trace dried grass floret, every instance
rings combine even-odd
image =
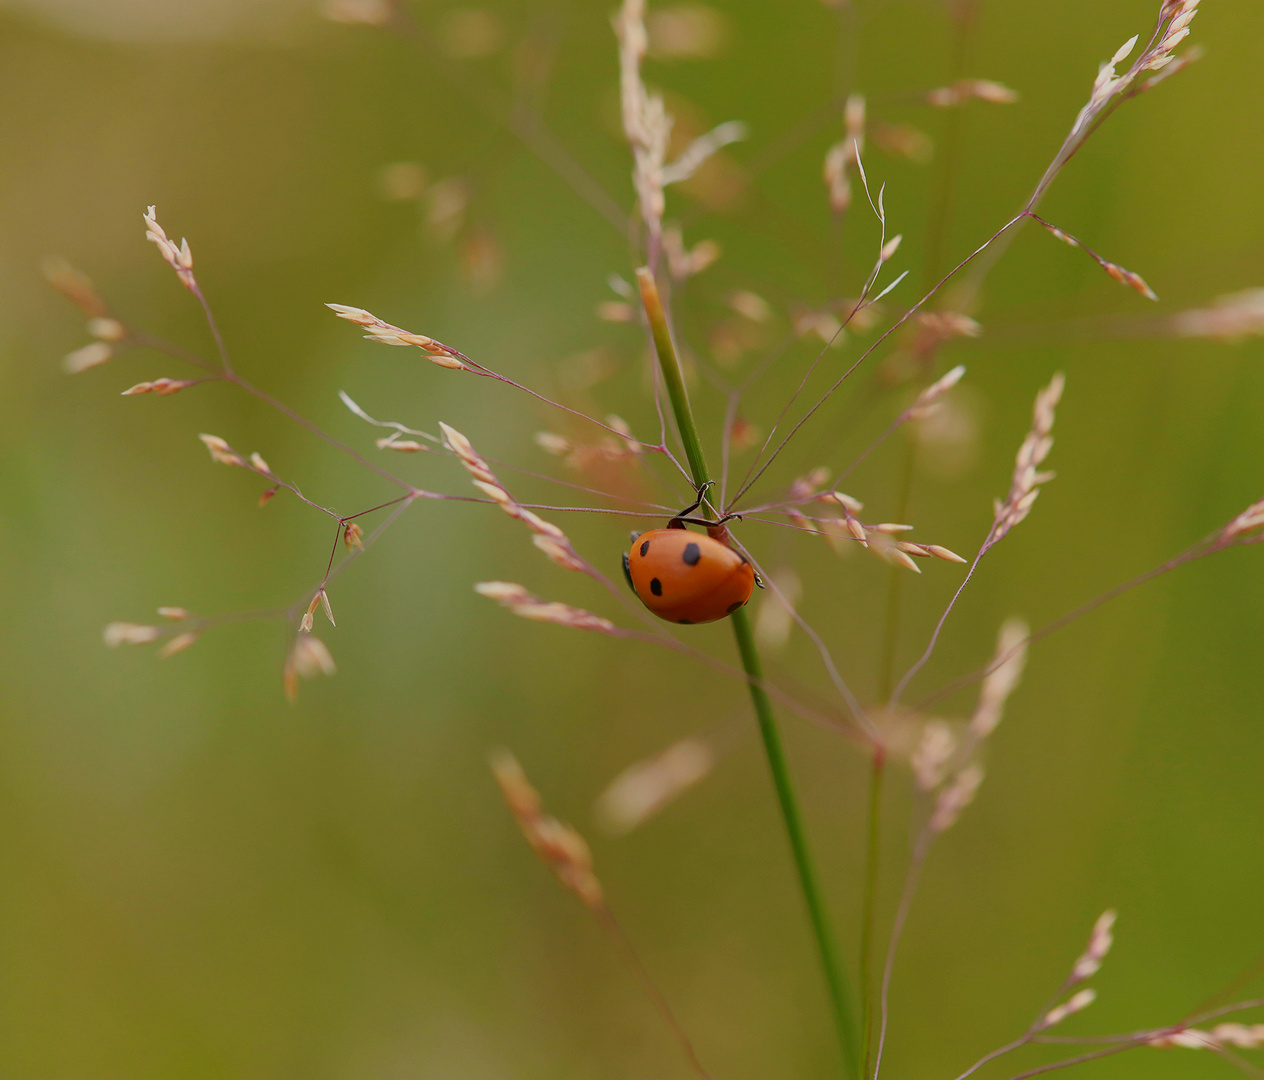
[[[558,625],[613,634],[617,632],[615,624],[608,620],[585,610],[562,603],[540,600],[520,584],[498,581],[478,582],[473,588],[481,595],[494,600],[515,614],[529,620],[553,623]]]
[[[1171,325],[1177,335],[1185,337],[1206,337],[1231,342],[1254,336],[1264,336],[1264,288],[1254,288],[1216,298],[1209,307],[1183,311],[1172,317]]]
[[[955,107],[971,100],[977,100],[994,104],[1011,104],[1018,101],[1020,95],[1014,90],[996,81],[980,79],[963,79],[949,86],[934,89],[926,93],[924,99],[927,104],[941,108]]]
[[[542,812],[540,797],[528,780],[519,762],[505,750],[493,755],[491,767],[506,803],[533,851],[555,874],[559,882],[592,910],[602,910],[604,906],[602,888],[593,871],[591,852],[586,841],[574,828]]]
[[[65,356],[63,360],[63,370],[69,374],[76,374],[107,362],[115,355],[115,350],[111,344],[103,341],[96,341],[75,350]]]
[[[1025,666],[1030,627],[1023,619],[1010,618],[1003,623],[998,636],[994,658],[988,672],[981,684],[978,702],[970,724],[971,733],[978,739],[985,739],[993,733],[1000,722],[1006,702],[1019,683]]]
[[[121,621],[108,623],[103,631],[103,639],[106,646],[115,647],[126,644],[146,644],[157,640],[161,634],[160,628],[153,626]]]
[[[336,666],[326,645],[320,639],[309,633],[304,633],[297,636],[287,656],[283,669],[283,683],[287,699],[292,702],[296,700],[299,679],[312,679],[318,675],[333,676],[336,672]]]
[[[715,764],[715,753],[710,744],[696,736],[678,741],[656,756],[629,766],[610,783],[595,804],[595,817],[605,831],[614,835],[624,835],[638,828],[710,774]]]
[[[341,304],[327,303],[328,307],[339,317],[362,327],[368,331],[365,335],[366,339],[389,345],[403,347],[412,346],[421,349],[432,363],[450,369],[466,369],[467,365],[446,346],[425,335],[416,334],[384,321],[364,309]]]
[[[445,444],[453,451],[472,478],[475,487],[486,495],[507,514],[523,522],[534,534],[533,542],[551,561],[565,569],[586,572],[592,571],[589,564],[580,557],[569,540],[560,528],[517,503],[496,477],[484,459],[476,452],[467,437],[441,421],[440,426]]]
[[[164,260],[176,273],[182,284],[192,292],[197,292],[197,284],[192,271],[193,262],[188,240],[183,238],[178,246],[169,238],[156,219],[156,206],[149,206],[143,217],[146,225],[146,239],[155,244]]]
[[[1077,992],[1065,1002],[1056,1006],[1048,1011],[1037,1024],[1037,1030],[1044,1031],[1062,1022],[1068,1017],[1085,1009],[1095,1001],[1097,995],[1095,989],[1087,988]]]
[[[163,396],[172,395],[197,384],[203,380],[178,380],[164,377],[156,380],[136,384],[121,392],[121,396],[133,396],[151,393]]]
[[[1210,1029],[1187,1028],[1154,1036],[1148,1040],[1148,1045],[1158,1048],[1177,1048],[1223,1050],[1227,1047],[1242,1049],[1258,1049],[1264,1047],[1264,1024],[1247,1025],[1238,1023],[1224,1023]]]
[[[1041,486],[1055,477],[1056,473],[1039,470],[1053,446],[1051,432],[1056,412],[1065,384],[1064,375],[1057,373],[1046,388],[1038,392],[1033,411],[1033,423],[1018,452],[1010,489],[1005,499],[997,501],[994,508],[994,522],[982,548],[985,552],[1006,536],[1011,529],[1026,518],[1040,493]]]
[[[1093,927],[1088,945],[1085,951],[1077,960],[1072,970],[1071,979],[1072,984],[1084,981],[1097,973],[1100,969],[1103,961],[1113,945],[1113,929],[1118,914],[1113,910],[1107,910],[1098,918]]]

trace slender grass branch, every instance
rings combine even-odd
[[[841,956],[818,882],[792,778],[769,697],[763,686],[762,666],[746,610],[741,608],[730,617],[748,684],[804,900],[823,968],[846,1076],[859,1080],[859,1052],[851,990],[842,967]],[[646,267],[637,271],[638,284],[662,374],[695,486],[700,488],[711,480],[665,313],[653,275]]]

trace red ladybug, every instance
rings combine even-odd
[[[667,527],[634,534],[630,549],[623,557],[624,572],[632,589],[650,611],[662,619],[679,624],[694,624],[716,621],[732,614],[748,601],[757,582],[753,568],[745,557],[714,536],[687,530],[683,521],[691,506],[671,521]],[[719,523],[706,522],[712,530],[723,529]]]

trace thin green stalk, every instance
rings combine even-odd
[[[862,1022],[864,1071],[867,1077],[870,1071],[873,1032],[872,959],[877,889],[880,863],[881,812],[883,784],[885,773],[885,750],[879,745],[874,751],[871,765],[867,836],[867,851],[863,897],[860,955],[860,994]]]
[[[859,1048],[852,1005],[852,993],[843,971],[840,953],[819,886],[794,786],[769,697],[763,687],[762,666],[746,610],[741,608],[730,617],[748,684],[800,884],[826,980],[843,1061],[843,1075],[859,1080]],[[694,482],[699,488],[711,479],[690,406],[679,363],[653,274],[645,267],[637,271],[638,282],[664,380]]]

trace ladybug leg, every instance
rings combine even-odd
[[[624,552],[622,556],[622,565],[623,573],[630,589],[635,593],[635,588],[630,570],[630,560],[628,552]]]
[[[696,490],[697,497],[694,502],[675,515],[667,524],[667,528],[685,529],[685,522],[691,520],[687,517],[701,505],[707,491],[716,482],[708,481]]]

